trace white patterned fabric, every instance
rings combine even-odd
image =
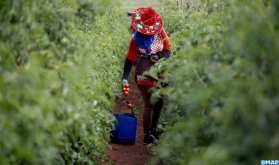
[[[155,33],[155,38],[151,46],[151,53],[150,51],[149,55],[154,54],[158,53],[156,52],[161,52],[163,49],[164,45],[163,45],[161,33],[157,33],[156,35]],[[139,53],[146,54],[146,53],[145,49],[138,47],[138,49]]]

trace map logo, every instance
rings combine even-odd
[[[279,160],[261,160],[261,165],[279,165]]]

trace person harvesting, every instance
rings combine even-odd
[[[130,28],[136,30],[130,42],[130,45],[127,53],[126,58],[122,80],[122,86],[124,87],[128,82],[128,78],[133,64],[138,57],[135,72],[135,79],[138,86],[141,92],[143,98],[144,104],[143,116],[144,138],[143,142],[146,144],[154,143],[153,135],[157,140],[159,137],[156,133],[156,129],[164,102],[165,95],[161,95],[156,103],[151,97],[156,88],[155,87],[159,81],[164,79],[161,71],[156,77],[149,75],[143,75],[144,71],[149,71],[152,66],[156,64],[159,60],[163,58],[167,59],[171,54],[169,50],[172,46],[165,31],[163,27],[163,22],[161,17],[157,14],[155,10],[151,7],[143,8],[143,7],[136,10],[133,14],[131,20],[131,26]]]

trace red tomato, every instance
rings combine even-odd
[[[124,96],[128,96],[129,94],[129,92],[125,91],[124,94]]]
[[[128,104],[128,108],[132,108],[132,104]]]
[[[129,92],[129,88],[126,88],[126,91]]]
[[[125,88],[129,88],[129,84],[125,84],[124,88],[125,86]]]
[[[123,88],[122,90],[123,92],[127,90],[127,88]]]

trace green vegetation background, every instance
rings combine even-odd
[[[134,12],[137,8],[142,7],[146,7],[151,6],[156,9],[159,9],[159,5],[162,4],[162,0],[121,0],[123,3],[123,9],[127,11]]]
[[[121,95],[119,88],[124,60],[131,37],[128,30],[130,24],[124,11],[144,6],[139,2],[144,2],[146,6],[160,4],[155,7],[164,21],[165,28],[173,45],[171,57],[167,61],[163,61],[159,64],[170,73],[167,79],[169,87],[157,91],[153,97],[158,97],[160,92],[165,93],[167,96],[158,131],[164,131],[149,164],[218,164],[235,165],[258,164],[262,160],[269,159],[278,160],[279,142],[279,74],[278,70],[279,52],[279,2],[274,0],[239,1],[205,0],[184,2],[183,7],[178,7],[175,0],[151,1],[125,1],[109,0],[64,0],[12,0],[0,2],[0,149],[0,164],[101,164],[108,160],[106,150],[109,134],[109,126],[114,119],[110,112],[115,105],[115,98]],[[149,74],[154,74],[159,71],[154,67]]]
[[[116,96],[121,94],[118,88],[120,82],[123,63],[130,38],[127,26],[126,17],[121,11],[121,2],[113,0],[85,0],[81,1],[71,0],[43,0],[39,1],[33,0],[12,0],[0,2],[0,114],[0,164],[52,164],[98,164],[105,161],[107,157],[106,149],[109,135],[109,126],[113,119],[110,111],[114,108]]]
[[[259,164],[261,160],[277,160],[279,147],[279,70],[279,39],[279,2],[271,0],[242,1],[232,0],[227,1],[215,0],[190,1],[189,5],[184,4],[183,10],[179,10],[174,1],[169,0],[164,2],[159,12],[164,21],[166,30],[170,36],[173,46],[172,57],[165,62],[162,62],[170,73],[168,79],[170,86],[163,91],[168,96],[160,122],[160,128],[166,131],[156,148],[155,156],[149,164],[187,164],[191,165],[204,164],[219,164],[234,165]]]

